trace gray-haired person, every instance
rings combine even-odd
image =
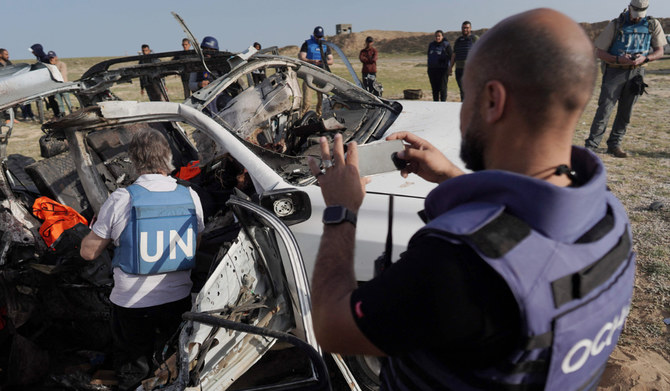
[[[190,270],[194,265],[198,233],[204,229],[203,212],[199,197],[193,190],[178,184],[168,174],[173,170],[171,149],[162,133],[154,129],[144,129],[135,134],[129,148],[129,154],[139,177],[131,186],[115,190],[102,206],[90,233],[82,241],[80,253],[83,259],[96,259],[112,241],[115,246],[113,261],[114,286],[110,295],[112,306],[111,324],[114,346],[114,363],[121,389],[134,388],[150,373],[154,347],[163,345],[178,328],[181,321],[181,314],[191,308],[190,292],[191,288]],[[140,213],[144,218],[138,219]]]

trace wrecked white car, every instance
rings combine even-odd
[[[381,99],[332,74],[293,58],[259,54],[220,61],[229,67],[225,74],[182,104],[163,102],[120,102],[108,91],[107,86],[152,71],[157,79],[166,73],[197,69],[197,61],[177,60],[191,64],[193,69],[170,63],[136,65],[111,71],[107,62],[67,87],[90,106],[45,126],[44,159],[36,162],[6,156],[6,144],[12,129],[4,129],[0,145],[2,161],[0,231],[0,325],[0,382],[23,387],[51,373],[46,384],[76,388],[87,382],[61,374],[74,365],[56,353],[64,350],[71,356],[83,357],[95,369],[101,359],[89,351],[104,352],[109,340],[107,299],[111,283],[108,254],[89,264],[78,258],[76,246],[88,229],[83,227],[67,231],[53,247],[47,247],[38,231],[42,223],[31,214],[32,203],[39,196],[47,196],[91,219],[113,189],[130,184],[135,178],[125,150],[133,132],[148,125],[161,131],[171,143],[176,168],[197,161],[199,174],[189,180],[203,202],[207,227],[197,256],[198,266],[193,273],[196,303],[178,339],[179,353],[163,373],[150,380],[146,387],[226,389],[237,381],[254,387],[259,384],[244,378],[259,359],[283,352],[272,344],[297,336],[311,360],[300,381],[283,389],[324,384],[324,367],[311,331],[308,282],[321,234],[322,195],[307,167],[307,156],[318,156],[318,138],[343,134],[345,140],[367,145],[397,130],[413,131],[429,139],[456,162],[459,145],[458,114],[461,105],[426,102],[397,102]],[[396,256],[422,223],[417,214],[431,185],[416,177],[405,180],[397,172],[375,175],[359,215],[355,270],[362,282],[372,277],[374,260],[385,250],[389,199],[394,198],[393,248]],[[363,387],[375,388],[374,362],[349,357],[349,369],[338,356],[333,362],[353,388],[359,387],[349,373],[351,367]],[[325,95],[322,118],[313,113],[300,114],[301,82]],[[20,103],[22,98],[0,98],[0,110]],[[251,75],[260,69],[267,77],[258,83]],[[59,364],[53,369],[44,363],[49,358]],[[266,380],[276,385],[277,378]]]

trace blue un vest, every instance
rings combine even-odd
[[[638,53],[646,56],[650,50],[651,35],[649,28],[649,17],[644,17],[637,25],[630,22],[628,13],[625,13],[617,22],[617,29],[615,38],[609,50],[609,53],[616,56],[620,56],[626,54],[634,54]]]
[[[400,357],[391,357],[382,374],[383,382],[392,390],[450,389],[455,390],[595,390],[609,356],[614,349],[629,310],[633,287],[635,263],[628,220],[621,204],[609,192],[604,195],[606,214],[578,239],[570,242],[557,241],[532,228],[525,222],[507,212],[507,208],[499,202],[471,202],[456,206],[432,219],[416,236],[430,235],[455,243],[468,245],[505,280],[516,300],[520,310],[524,340],[505,361],[486,369],[453,371],[427,351],[412,351]],[[534,189],[517,182],[512,184],[513,192],[531,192],[536,198],[547,189]],[[460,183],[447,189],[440,195],[451,194],[466,183]],[[438,202],[429,195],[426,204]],[[501,182],[512,179],[503,176]]]
[[[324,57],[325,58],[327,51],[327,46],[324,44],[319,44],[312,35],[309,40],[306,41],[307,45],[307,50],[306,55],[308,60],[315,60],[322,61],[321,51],[323,51]]]
[[[166,192],[150,191],[139,185],[133,184],[126,188],[130,194],[131,200],[131,214],[128,223],[121,234],[119,247],[115,251],[112,263],[113,267],[120,267],[125,273],[145,275],[192,269],[195,265],[195,255],[197,231],[197,218],[194,204],[188,188],[178,185],[175,190]]]

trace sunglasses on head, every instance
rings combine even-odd
[[[634,5],[630,5],[631,9],[637,12],[640,12],[644,11],[648,9],[648,7],[642,7],[644,8],[633,6]]]

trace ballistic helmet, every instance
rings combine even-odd
[[[320,38],[324,37],[324,32],[323,27],[319,26],[318,26],[314,28],[313,34],[315,38]]]
[[[218,42],[217,39],[211,36],[205,36],[202,41],[200,45],[201,49],[208,49],[219,50]]]

